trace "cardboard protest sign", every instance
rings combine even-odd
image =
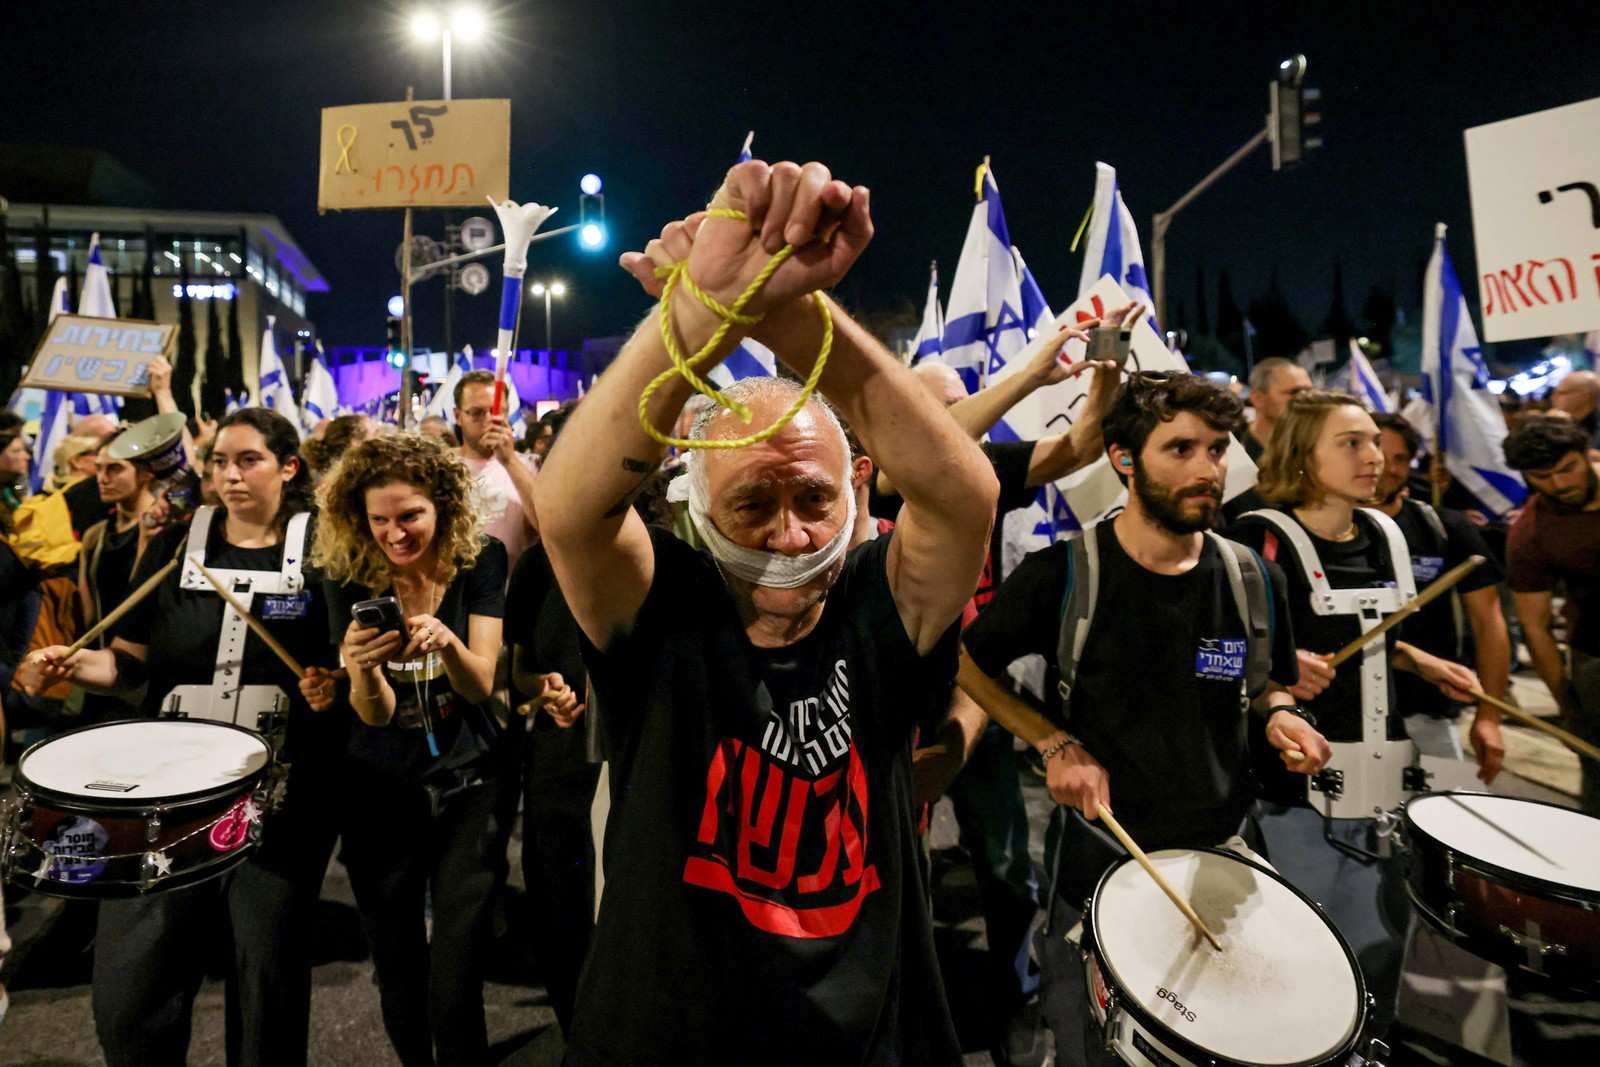
[[[482,207],[487,197],[497,201],[507,198],[509,186],[509,99],[413,101],[325,108],[321,116],[318,211],[367,208],[424,207]]]
[[[1600,328],[1600,97],[1466,130],[1465,137],[1485,341],[1497,341],[1583,332]]]
[[[50,390],[146,397],[151,395],[147,365],[157,357],[171,358],[177,335],[177,327],[139,320],[113,319],[62,314],[54,319],[35,353],[21,386]]]

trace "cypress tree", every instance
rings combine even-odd
[[[242,286],[237,286],[234,300],[229,303],[227,330],[227,355],[224,378],[221,384],[226,388],[231,388],[236,398],[240,397],[247,391],[243,367],[243,358],[244,350],[239,318],[239,307],[242,297]]]
[[[222,326],[217,309],[218,300],[215,296],[207,302],[207,335],[200,395],[200,409],[211,418],[220,418],[225,409],[226,401],[224,389],[227,384],[226,356],[222,334]]]
[[[50,254],[51,238],[48,222],[48,210],[46,207],[40,223],[35,228],[34,243],[36,254],[34,275],[35,279],[34,321],[28,347],[33,348],[42,337],[50,317],[52,296],[57,275],[54,259]]]
[[[189,276],[186,257],[179,255],[179,276],[180,294],[177,299],[179,324],[177,347],[172,376],[172,388],[178,407],[191,417],[194,413],[193,384],[195,380],[198,349],[191,299],[188,294]]]

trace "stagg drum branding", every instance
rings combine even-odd
[[[777,935],[805,938],[837,936],[850,928],[867,895],[881,886],[868,839],[868,793],[865,767],[855,746],[849,723],[849,680],[844,659],[836,662],[820,692],[773,709],[758,745],[727,737],[716,748],[707,777],[705,802],[694,848],[682,874],[685,883],[730,895],[753,926]]]
[[[1158,988],[1157,997],[1172,1004],[1180,1016],[1191,1022],[1197,1021],[1197,1016],[1195,1012],[1186,1008],[1184,1004],[1178,1000],[1176,994],[1165,988]]]

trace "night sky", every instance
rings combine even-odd
[[[1326,311],[1334,261],[1341,261],[1352,316],[1373,283],[1389,285],[1412,308],[1435,220],[1451,224],[1451,252],[1471,298],[1473,262],[1463,128],[1600,95],[1600,18],[1591,4],[1431,3],[812,4],[544,0],[484,5],[491,36],[455,49],[454,96],[512,97],[512,198],[561,205],[551,226],[576,219],[579,177],[590,170],[604,177],[612,244],[596,256],[561,238],[533,248],[528,277],[561,277],[572,290],[554,316],[557,347],[627,330],[648,304],[614,259],[706,200],[751,128],[760,158],[822,159],[847,181],[872,186],[878,237],[841,289],[847,305],[880,314],[920,309],[930,258],[951,278],[972,203],[973,169],[991,154],[1014,240],[1058,309],[1073,298],[1082,257],[1067,250],[1092,194],[1096,158],[1115,165],[1149,255],[1149,220],[1260,128],[1276,62],[1297,50],[1311,60],[1306,85],[1322,88],[1325,147],[1295,172],[1272,175],[1265,147],[1178,217],[1169,238],[1169,308],[1185,302],[1193,324],[1195,265],[1231,271],[1240,304],[1263,290],[1274,268],[1303,322],[1314,329]],[[385,298],[399,288],[392,258],[402,229],[400,210],[316,214],[319,108],[440,94],[439,47],[414,44],[405,31],[413,5],[363,0],[232,0],[57,4],[8,0],[0,34],[7,84],[0,142],[55,143],[103,149],[158,186],[170,208],[269,212],[279,216],[331,285],[308,309],[329,345],[383,343]],[[492,343],[497,285],[481,298],[456,297],[457,342]],[[418,344],[441,344],[439,281],[416,296]],[[530,306],[521,341],[538,342],[541,311]],[[440,234],[441,212],[420,212],[417,232]]]

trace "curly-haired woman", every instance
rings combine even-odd
[[[344,455],[322,484],[323,518],[311,556],[326,578],[331,624],[343,633],[341,652],[350,673],[350,702],[360,720],[349,745],[357,767],[343,853],[372,948],[386,1029],[403,1064],[484,1063],[487,1042],[482,1000],[483,963],[491,934],[491,908],[501,856],[495,854],[502,790],[507,782],[498,721],[488,707],[501,635],[507,567],[504,545],[482,534],[471,474],[460,459],[432,438],[399,433],[362,442]],[[404,620],[403,631],[362,626],[352,612],[363,599],[394,597]],[[431,891],[432,938],[425,933],[424,914]]]

